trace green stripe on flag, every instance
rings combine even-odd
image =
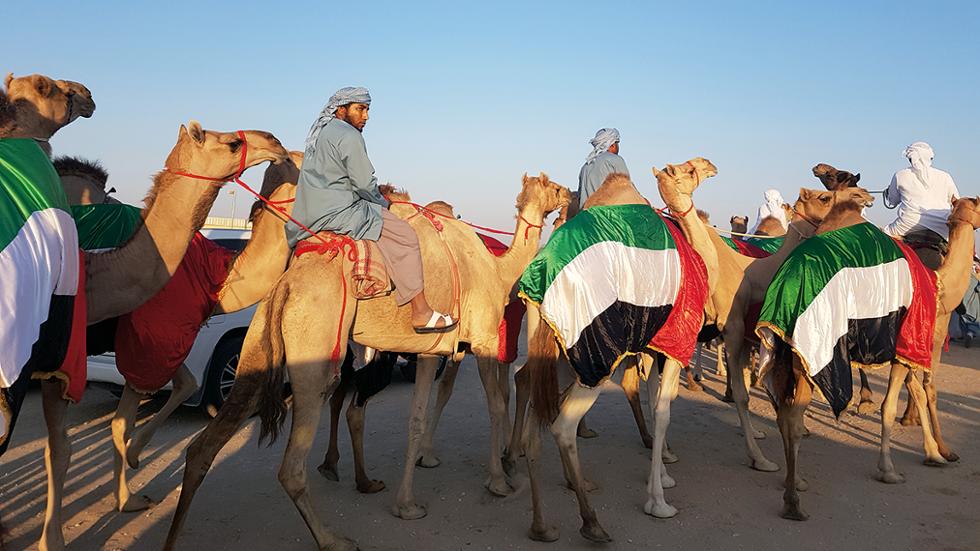
[[[71,211],[78,231],[79,247],[84,250],[90,250],[116,248],[128,241],[141,222],[141,209],[130,205],[115,203],[110,204],[76,205],[71,206]]]
[[[785,240],[784,235],[779,237],[769,238],[762,238],[756,237],[748,238],[746,242],[770,254],[773,254],[779,250]]]
[[[595,244],[608,241],[610,236],[618,236],[617,241],[628,247],[652,250],[677,249],[662,218],[648,205],[594,206],[581,212],[554,232],[546,245],[538,254],[522,275],[520,282],[520,290],[533,300],[540,303],[546,292],[562,269],[584,251]]]
[[[0,139],[0,251],[4,250],[15,237],[28,219],[34,213],[53,208],[69,211],[68,202],[55,169],[46,155],[33,139]]]
[[[767,323],[779,329],[788,337],[792,336],[798,319],[836,274],[846,268],[869,268],[889,263],[905,257],[895,241],[872,224],[867,222],[814,236],[796,247],[777,272],[768,289],[760,316],[760,324]]]

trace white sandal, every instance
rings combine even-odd
[[[414,327],[414,331],[421,334],[442,332],[450,330],[454,328],[458,324],[458,320],[454,320],[450,315],[441,313],[437,311],[433,310],[432,316],[426,325],[419,327]],[[441,319],[445,325],[441,326],[436,325]]]

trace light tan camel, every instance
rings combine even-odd
[[[144,224],[126,245],[110,253],[85,255],[88,324],[126,313],[145,301],[165,284],[183,255],[192,234],[202,225],[207,212],[217,195],[220,184],[191,180],[165,171],[158,176],[147,202],[148,210],[144,214]],[[57,121],[66,124],[79,116],[90,116],[95,107],[87,90],[79,84],[65,81],[54,81],[36,75],[22,79],[7,79],[7,100],[16,107],[13,124],[8,124],[9,136],[49,138],[57,128]],[[45,456],[48,475],[48,492],[44,526],[39,547],[43,550],[63,549],[64,541],[61,526],[61,508],[65,477],[70,461],[71,450],[65,425],[68,402],[63,396],[60,380],[51,376],[42,385],[42,401],[49,438]],[[239,172],[242,144],[237,135],[205,131],[196,123],[191,123],[188,129],[182,126],[178,142],[168,159],[168,169],[189,171],[204,176],[227,178]],[[267,161],[281,161],[288,155],[275,138],[265,132],[245,131],[250,146],[245,161],[245,168]],[[30,117],[40,117],[40,121],[32,123]],[[185,232],[183,225],[194,229]]]
[[[812,383],[798,356],[785,347],[771,357],[771,363],[763,377],[777,412],[777,419],[782,435],[787,466],[782,517],[792,520],[807,520],[808,516],[801,508],[798,492],[806,489],[807,485],[797,472],[800,440],[803,434],[803,416],[812,396]],[[956,201],[949,219],[950,230],[950,252],[936,274],[939,281],[938,315],[933,340],[933,353],[942,346],[946,329],[938,325],[944,322],[948,325],[949,317],[967,288],[974,244],[974,231],[980,227],[980,198],[967,198]],[[882,429],[878,479],[888,483],[902,482],[903,478],[895,469],[890,456],[890,435],[896,412],[898,394],[909,370],[906,365],[893,360],[885,399],[882,405]],[[911,399],[923,420],[923,438],[927,465],[941,465],[946,463],[933,437],[926,402],[926,393],[915,376],[908,378]],[[839,204],[821,225],[817,233],[823,233],[865,222],[858,207]],[[937,362],[934,355],[934,368]]]
[[[766,436],[752,427],[748,406],[748,394],[745,381],[749,350],[743,343],[745,317],[751,304],[762,301],[734,304],[736,292],[749,292],[745,300],[753,293],[764,293],[772,276],[785,257],[804,239],[813,234],[817,225],[837,201],[866,201],[867,195],[850,196],[801,189],[788,234],[780,250],[768,258],[756,259],[740,255],[729,247],[714,230],[707,228],[712,246],[717,254],[720,270],[726,277],[720,278],[712,291],[709,303],[715,313],[714,321],[723,333],[724,344],[719,352],[725,354],[728,364],[727,383],[734,396],[752,468],[764,471],[778,471],[778,466],[765,458],[754,440]],[[657,175],[662,197],[672,212],[684,212],[692,207],[692,195],[700,182],[690,165],[675,165],[672,176],[665,171]],[[703,225],[696,217],[687,216],[678,218],[685,235]],[[703,241],[692,240],[692,245],[700,254],[704,254],[700,247]],[[740,358],[740,363],[734,363],[734,358]],[[710,314],[707,323],[713,323]]]
[[[227,277],[220,292],[220,313],[233,312],[250,306],[268,291],[285,269],[290,250],[286,241],[284,229],[286,218],[283,213],[261,201],[256,201],[252,209],[252,227],[251,236],[245,247],[231,262]],[[161,410],[134,431],[135,420],[139,403],[147,395],[126,383],[111,425],[114,456],[114,484],[117,509],[122,512],[133,512],[147,509],[153,502],[144,496],[135,496],[130,492],[126,474],[126,466],[136,470],[139,466],[139,456],[157,430],[181,404],[199,389],[197,381],[186,365],[181,364],[172,380],[172,390]],[[297,168],[291,161],[280,165],[272,165],[267,169],[265,181],[260,194],[272,201],[288,215],[291,211],[296,189]],[[289,181],[278,180],[287,171],[296,172]],[[268,184],[278,181],[278,187]],[[248,303],[250,297],[254,298],[254,302]]]
[[[559,398],[557,375],[558,349],[553,331],[541,318],[537,305],[528,302],[528,362],[526,367],[532,379],[531,411],[539,424],[549,426],[560,451],[565,478],[576,494],[583,523],[579,534],[593,542],[607,542],[612,540],[600,524],[595,511],[589,503],[588,490],[593,485],[584,478],[578,458],[576,430],[580,420],[594,404],[601,391],[601,385],[589,387],[573,382]],[[663,498],[663,487],[673,487],[674,481],[667,475],[662,458],[669,415],[669,403],[676,395],[681,363],[667,358],[661,378],[650,369],[648,379],[648,389],[651,408],[655,404],[655,428],[647,490],[648,498],[643,510],[648,514],[665,518],[677,513]],[[537,467],[540,451],[539,431],[528,424],[526,452],[532,497],[533,517],[529,536],[536,541],[556,541],[559,530],[545,522]],[[625,175],[611,175],[589,199],[585,206],[601,205],[648,204]],[[709,287],[715,284],[718,272],[718,257],[705,242],[700,247],[708,253],[703,258],[707,269]],[[716,168],[708,161],[699,157],[685,164],[695,172],[699,180],[716,175]],[[709,235],[702,222],[692,233],[691,241],[708,241]],[[689,202],[677,215],[698,219],[693,213],[693,203]],[[644,365],[650,368],[650,355],[643,353]],[[669,164],[667,169],[672,173],[677,169]]]
[[[426,296],[435,308],[458,312],[459,327],[441,335],[419,335],[412,330],[409,309],[397,307],[392,296],[356,301],[348,281],[352,263],[346,252],[329,261],[317,253],[296,257],[268,297],[261,302],[245,339],[234,388],[218,415],[190,445],[180,497],[165,548],[173,549],[193,497],[216,454],[253,410],[261,409],[264,433],[275,437],[286,413],[281,391],[287,370],[293,391],[293,422],[279,478],[310,529],[320,549],[353,549],[357,546],[327,528],[316,513],[307,487],[305,462],[319,421],[323,399],[336,388],[348,338],[372,349],[419,353],[415,391],[411,408],[404,473],[393,512],[408,520],[425,516],[425,508],[414,501],[413,476],[419,452],[430,390],[439,356],[452,356],[458,361],[466,349],[476,356],[491,412],[490,489],[497,494],[510,492],[500,461],[506,413],[498,391],[497,330],[510,289],[535,254],[545,215],[568,204],[569,192],[544,176],[525,178],[517,201],[518,217],[513,245],[502,257],[493,257],[472,229],[460,221],[440,219],[436,225],[410,205],[392,204],[391,211],[410,222],[419,236],[426,278]],[[325,335],[327,339],[309,339],[310,335]]]

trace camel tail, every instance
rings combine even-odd
[[[531,399],[536,418],[540,425],[550,425],[557,418],[559,411],[559,390],[557,376],[557,362],[559,354],[557,343],[550,327],[544,323],[538,323],[533,335],[529,335],[528,360],[525,369],[529,369],[531,380]]]
[[[258,407],[261,424],[259,439],[259,445],[268,437],[270,447],[277,439],[285,420],[287,408],[285,397],[285,350],[282,332],[282,314],[288,295],[288,286],[282,285],[274,289],[264,331],[265,343],[263,349],[266,354],[264,367],[265,377]]]

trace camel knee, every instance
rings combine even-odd
[[[284,463],[278,474],[278,479],[281,485],[290,497],[294,501],[303,495],[307,490],[306,475],[305,470],[302,465],[288,466]]]

